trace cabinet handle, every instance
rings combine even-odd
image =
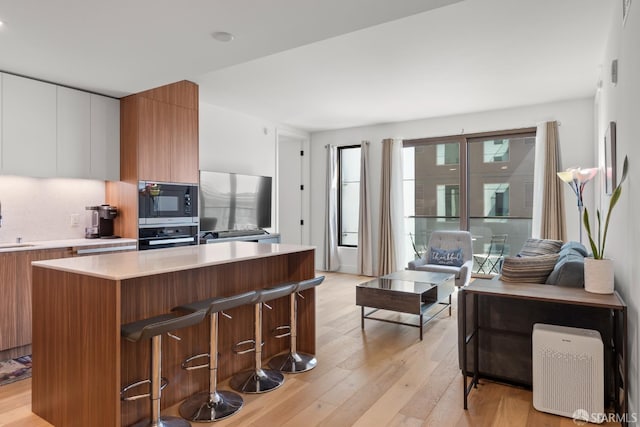
[[[153,240],[149,241],[149,245],[159,245],[163,244],[180,243],[185,243],[194,242],[194,238],[192,237],[184,237],[186,238],[165,239],[157,240]]]
[[[75,250],[77,255],[91,254],[107,252],[125,251],[130,250],[135,250],[137,249],[136,245],[129,245],[127,246],[106,247],[100,248],[79,249]]]

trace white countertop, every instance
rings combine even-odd
[[[53,249],[71,247],[87,247],[105,245],[111,245],[118,244],[122,245],[127,244],[138,244],[136,239],[121,238],[111,239],[85,239],[81,238],[79,239],[49,240],[45,241],[27,241],[19,243],[12,243],[8,242],[4,243],[0,243],[0,253],[5,252],[22,251],[48,249]]]
[[[113,280],[122,280],[132,278],[192,269],[214,265],[299,252],[316,249],[311,246],[241,242],[223,242],[216,244],[210,244],[131,252],[116,253],[74,258],[68,258],[33,262],[31,265]]]

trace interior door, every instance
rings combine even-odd
[[[302,158],[301,154],[302,146],[302,140],[280,135],[278,138],[278,231],[281,236],[281,243],[298,244],[302,244],[302,193],[301,186],[303,181],[302,176]]]

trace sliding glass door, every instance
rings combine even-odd
[[[507,136],[501,137],[491,137],[469,139],[468,149],[469,153],[468,171],[469,181],[469,228],[473,237],[475,259],[474,272],[481,274],[494,274],[498,272],[497,263],[500,257],[516,254],[527,238],[531,236],[531,227],[533,192],[533,181],[535,136]]]
[[[531,233],[535,128],[520,130],[404,141],[404,191],[407,240],[407,254],[411,254],[411,259],[422,254],[426,249],[430,234],[435,230],[470,230],[473,240],[475,259],[474,272],[482,274],[493,274],[498,269],[493,267],[501,256],[514,255]]]
[[[427,245],[430,234],[435,230],[460,230],[461,201],[460,178],[460,142],[444,142],[438,143],[404,147],[404,174],[405,228],[408,232],[409,239],[406,254],[412,254],[411,258],[422,255]]]

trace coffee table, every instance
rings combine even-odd
[[[451,296],[455,288],[454,274],[438,273],[410,270],[404,270],[380,277],[357,285],[356,290],[356,305],[361,306],[361,328],[364,329],[364,323],[365,319],[373,320],[416,327],[420,328],[420,340],[423,340],[423,326],[444,310],[449,309],[449,316],[451,316]],[[380,310],[385,310],[419,315],[419,323],[410,323],[370,316]],[[366,307],[374,309],[365,313]]]

